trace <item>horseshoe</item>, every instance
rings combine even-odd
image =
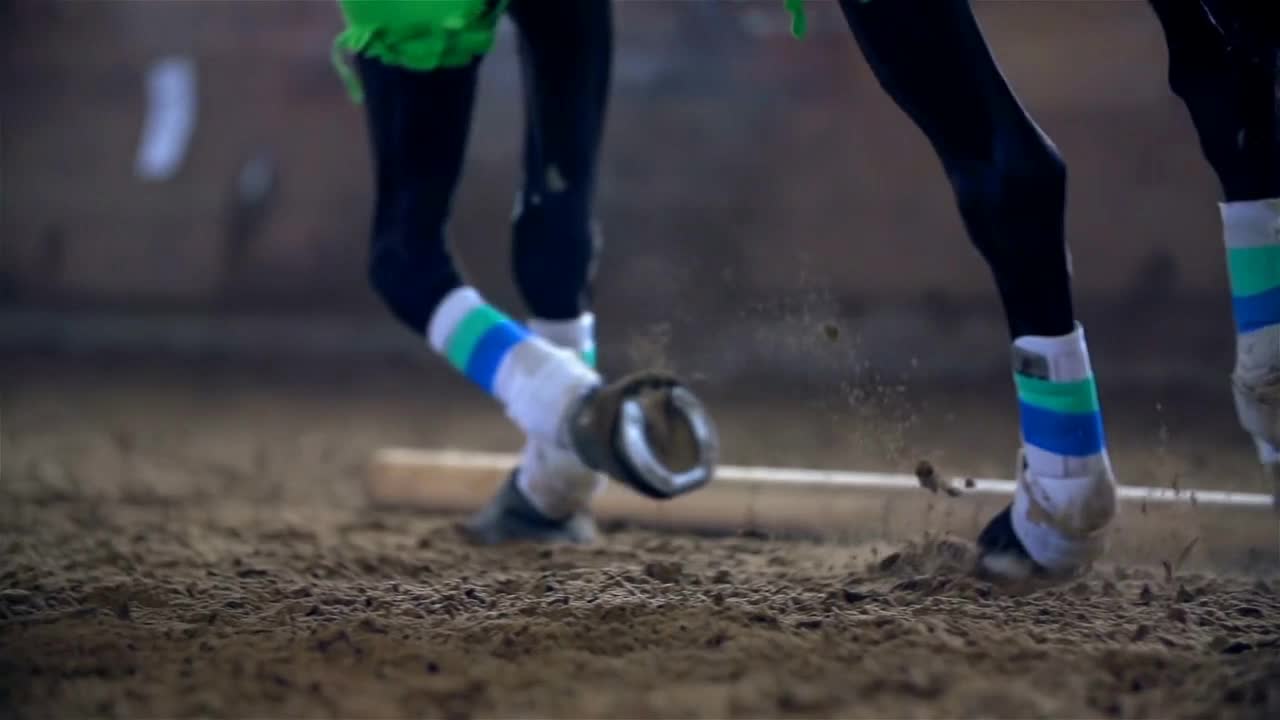
[[[669,400],[688,423],[698,447],[698,458],[696,464],[687,470],[675,471],[668,467],[656,456],[648,438],[645,413],[639,402],[634,397],[623,401],[615,439],[616,447],[626,467],[634,476],[632,484],[643,493],[655,498],[668,499],[700,488],[712,479],[718,453],[718,436],[705,407],[693,394],[683,387],[675,386],[670,392]]]

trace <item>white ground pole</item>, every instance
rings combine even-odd
[[[150,182],[161,182],[171,179],[177,172],[186,154],[195,125],[197,113],[197,93],[195,64],[193,58],[183,55],[163,57],[151,64],[146,75],[146,111],[135,162],[135,172],[140,179]]]
[[[767,484],[805,486],[819,485],[888,490],[923,491],[916,476],[902,474],[758,466],[718,465],[715,482],[750,482]],[[519,462],[517,454],[461,450],[457,449],[423,450],[404,448],[385,448],[376,452],[375,463],[421,465],[449,469],[507,472]],[[1260,493],[1205,490],[1200,489],[1178,490],[1154,487],[1121,485],[1117,493],[1122,500],[1189,504],[1271,508],[1273,500],[1272,496]],[[982,494],[1011,496],[1017,484],[1012,480],[972,478],[972,488],[965,484],[961,489],[963,494]]]
[[[913,475],[799,468],[719,465],[713,482],[699,491],[663,503],[638,496],[615,483],[594,503],[597,516],[649,525],[732,532],[749,528],[777,532],[812,532],[857,540],[909,540],[927,531],[951,532],[972,538],[1009,500],[1016,486],[1012,480],[978,478],[950,481],[961,493],[957,498],[928,492]],[[1194,541],[1194,555],[1201,563],[1234,568],[1280,568],[1280,515],[1270,494],[1199,489],[1120,486],[1121,507],[1112,542],[1113,555],[1128,562],[1171,561]],[[368,499],[377,506],[421,509],[438,512],[468,512],[479,508],[518,462],[516,454],[449,449],[383,448],[374,454],[367,480]]]

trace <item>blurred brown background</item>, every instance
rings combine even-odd
[[[781,1],[622,2],[615,5],[619,49],[598,207],[608,241],[597,288],[606,358],[643,344],[663,346],[662,359],[690,372],[716,376],[778,372],[839,376],[854,365],[954,376],[1005,372],[1003,325],[986,269],[968,245],[939,166],[920,134],[880,91],[831,3],[812,3],[810,38],[793,40]],[[142,333],[138,318],[182,312],[208,325],[207,336],[245,334],[273,315],[284,328],[331,321],[364,339],[333,346],[407,347],[364,283],[371,181],[361,109],[348,101],[328,59],[339,11],[329,0],[282,2],[50,2],[22,0],[3,4],[3,240],[0,275],[9,343],[88,341],[90,331],[110,342],[113,323]],[[1157,22],[1143,2],[977,2],[978,13],[1013,86],[1071,163],[1069,227],[1081,313],[1102,363],[1127,376],[1221,383],[1229,364],[1231,333],[1213,178],[1201,159],[1186,112],[1165,85],[1165,50]],[[517,177],[522,119],[510,26],[505,25],[498,48],[487,60],[469,162],[451,233],[474,278],[497,302],[519,308],[508,277],[507,228]],[[174,180],[148,184],[132,174],[146,103],[144,76],[149,63],[174,52],[192,54],[198,79],[198,119],[185,162]],[[269,162],[277,183],[261,209],[237,200],[238,175],[252,162]],[[98,319],[84,332],[70,332],[86,310]],[[833,354],[824,325],[842,329]]]

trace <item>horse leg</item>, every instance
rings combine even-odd
[[[590,365],[595,365],[594,315],[590,310],[590,287],[600,240],[590,211],[609,88],[612,47],[611,0],[513,0],[508,10],[518,30],[526,120],[523,187],[517,199],[513,230],[512,260],[515,282],[532,316],[526,324],[536,335],[577,354]],[[528,535],[533,529],[518,508],[523,497],[536,507],[540,516],[549,518],[585,537],[590,532],[589,503],[604,488],[604,478],[582,465],[571,452],[531,438],[526,441],[509,487],[468,524],[473,536],[489,540],[510,539]]]
[[[448,249],[445,232],[453,197],[461,173],[470,126],[477,76],[478,61],[462,67],[419,72],[361,56],[356,59],[364,92],[364,103],[375,176],[375,201],[369,271],[371,285],[395,317],[415,333],[425,336],[433,313],[448,295],[464,284]]]
[[[1202,3],[1173,0],[1150,0],[1164,31],[1169,55],[1169,84],[1189,110],[1205,157],[1219,180],[1224,200],[1220,204],[1237,336],[1237,356],[1233,376],[1233,392],[1240,424],[1253,437],[1260,459],[1275,482],[1276,506],[1280,510],[1280,66],[1280,18],[1275,7],[1262,4],[1215,2],[1213,15]]]
[[[1241,10],[1254,4],[1220,3],[1217,16],[1210,14],[1203,3],[1172,0],[1148,0],[1164,30],[1169,59],[1168,79],[1172,91],[1184,101],[1196,129],[1204,155],[1218,177],[1226,203],[1264,201],[1280,197],[1280,118],[1277,96],[1277,55],[1280,51],[1280,27],[1273,27],[1270,35],[1262,24],[1280,25],[1280,12],[1272,8],[1270,19],[1260,10],[1264,3],[1255,3],[1259,11],[1246,17]]]
[[[570,458],[580,473],[587,468],[604,472],[645,493],[666,497],[691,491],[709,480],[714,461],[715,431],[698,402],[669,377],[629,377],[607,385],[580,356],[534,334],[489,303],[459,275],[450,256],[444,235],[453,192],[460,174],[472,106],[478,60],[464,66],[418,71],[360,56],[358,63],[365,97],[376,178],[376,200],[370,268],[372,284],[395,316],[428,341],[455,369],[500,401],[509,416],[527,437]],[[507,509],[527,519],[521,529],[528,539],[577,540],[588,534],[574,515],[557,518],[545,513],[508,483]],[[621,418],[638,397],[673,417],[627,447],[616,441],[614,430],[622,422]],[[683,398],[680,408],[669,410],[664,400]],[[646,404],[638,422],[642,425],[651,419]],[[652,460],[655,452],[660,459],[645,465],[636,460]],[[511,538],[477,537],[483,541]]]
[[[1037,569],[1066,574],[1088,565],[1102,550],[1115,507],[1115,486],[1106,449],[1097,394],[1083,332],[1073,315],[1068,257],[1064,237],[1066,167],[1052,143],[1027,115],[1002,76],[966,0],[840,0],[846,20],[883,89],[929,138],[951,182],[969,237],[989,265],[1001,297],[1013,343],[1013,371],[1019,402],[1022,436],[1018,485],[1013,504],[995,518],[979,536],[985,568],[1003,574],[1021,574]]]
[[[517,201],[513,233],[513,271],[520,293],[535,319],[554,322],[577,321],[589,312],[591,284],[600,243],[591,212],[609,90],[612,54],[612,17],[610,0],[567,0],[550,5],[532,0],[513,0],[509,11],[520,32],[520,54],[524,78],[526,124],[523,187]],[[573,348],[587,354],[592,349],[589,344]]]
[[[531,334],[488,302],[459,275],[447,245],[445,232],[455,187],[460,176],[470,124],[479,59],[461,67],[444,67],[423,71],[390,65],[369,57],[357,58],[363,87],[376,177],[376,194],[370,267],[372,285],[396,317],[421,336],[458,371],[502,402],[511,418],[526,432],[553,442],[561,435],[560,418],[580,395],[600,381],[597,374],[575,358],[561,359],[559,349]],[[542,377],[541,386],[531,378]]]

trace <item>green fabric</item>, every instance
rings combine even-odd
[[[1230,284],[1233,295],[1240,296],[1255,295],[1280,286],[1280,245],[1265,245],[1256,247],[1227,248],[1227,259]]]
[[[452,332],[446,344],[446,357],[454,368],[465,374],[473,351],[482,336],[492,327],[509,320],[506,316],[491,306],[483,305],[470,311]]]
[[[791,31],[794,37],[801,40],[807,32],[807,18],[804,5],[806,0],[784,0],[786,9],[792,15]],[[872,0],[858,0],[862,4],[867,4]]]
[[[346,54],[355,54],[373,58],[387,64],[419,71],[427,71],[448,67],[462,67],[487,53],[493,46],[496,26],[509,0],[338,0],[347,27],[335,40],[332,52],[333,63],[354,102],[361,102],[363,97],[358,78],[346,61]]]
[[[1065,382],[1054,382],[1015,373],[1015,382],[1019,399],[1029,405],[1061,413],[1076,413],[1080,414],[1098,412],[1100,408],[1095,379],[1091,377],[1082,380]]]
[[[787,11],[791,14],[792,18],[791,31],[794,37],[798,38],[803,38],[807,30],[807,19],[804,6],[804,0],[785,0],[785,4]]]
[[[338,0],[345,20],[352,26],[414,26],[429,25],[443,28],[460,29],[465,27],[475,18],[485,15],[489,10],[489,2],[485,0]]]

